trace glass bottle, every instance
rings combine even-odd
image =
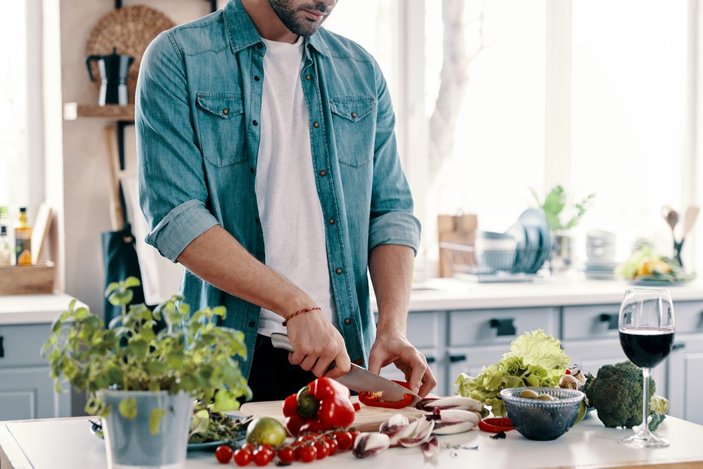
[[[32,229],[27,220],[27,211],[26,207],[21,207],[18,222],[15,228],[15,253],[16,257],[15,264],[18,266],[27,266],[32,264],[31,245]]]
[[[12,253],[9,241],[7,226],[3,224],[0,224],[0,267],[7,267],[11,265]]]

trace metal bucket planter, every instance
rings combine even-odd
[[[128,469],[147,468],[180,469],[185,468],[188,436],[193,406],[193,398],[184,392],[172,396],[165,391],[156,392],[140,391],[116,391],[106,390],[101,392],[101,396],[110,410],[109,415],[103,419],[103,425],[109,469]],[[136,402],[136,417],[132,419],[124,418],[118,410],[119,403],[126,398],[134,398]],[[163,409],[164,413],[158,423],[158,432],[151,434],[150,421],[153,409]]]

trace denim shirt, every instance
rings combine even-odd
[[[191,241],[215,225],[220,225],[260,261],[265,263],[265,249],[255,193],[255,179],[259,143],[265,45],[239,0],[231,0],[223,10],[164,32],[153,41],[143,56],[137,88],[136,115],[140,202],[150,228],[146,241],[174,262]],[[308,114],[315,183],[326,224],[325,239],[337,323],[352,361],[365,365],[376,332],[370,305],[367,271],[369,251],[381,244],[409,245],[417,252],[421,225],[412,214],[412,198],[399,161],[394,132],[395,120],[386,83],[375,60],[357,44],[322,28],[305,40],[301,78]],[[249,355],[240,365],[244,376],[248,376],[258,328],[259,307],[227,294],[186,270],[181,293],[195,307],[224,305],[228,309],[224,325],[243,331]]]

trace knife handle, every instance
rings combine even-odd
[[[280,333],[271,333],[271,341],[274,348],[286,350],[293,353],[293,348],[290,343],[287,335]]]

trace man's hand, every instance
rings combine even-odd
[[[412,391],[417,393],[424,398],[437,384],[436,379],[428,365],[424,356],[400,333],[378,333],[370,353],[369,366],[369,371],[378,374],[382,368],[392,363],[404,373],[406,380],[409,384]]]
[[[289,354],[289,362],[313,373],[318,377],[327,376],[334,378],[341,376],[349,372],[351,365],[349,356],[346,350],[344,340],[339,332],[318,310],[301,314],[291,319],[287,326],[289,339],[294,351]],[[329,370],[333,363],[335,368]]]

